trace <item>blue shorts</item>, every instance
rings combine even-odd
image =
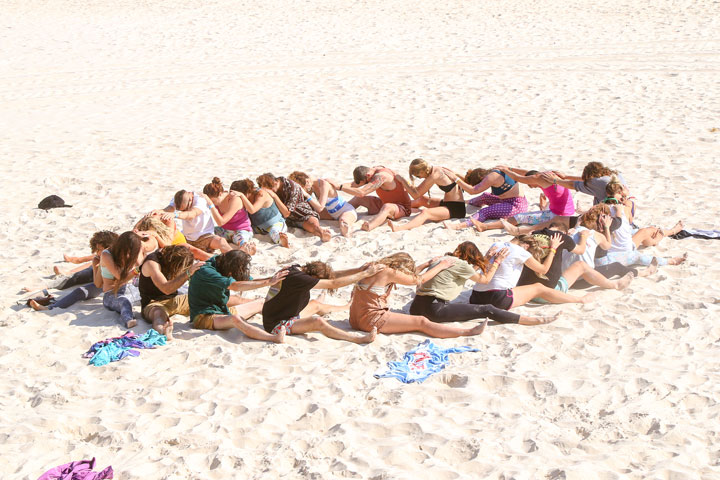
[[[569,286],[567,281],[562,275],[559,279],[557,284],[554,289],[563,293],[567,293],[569,289]],[[541,298],[535,298],[530,301],[535,303],[546,304],[551,303]]]

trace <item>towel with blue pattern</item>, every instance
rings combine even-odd
[[[420,383],[427,379],[432,374],[443,370],[448,362],[448,354],[454,353],[473,352],[479,351],[480,349],[468,346],[454,347],[444,349],[431,342],[430,340],[426,340],[406,353],[401,361],[388,362],[388,366],[389,370],[383,373],[378,373],[373,376],[376,378],[395,378],[404,383],[409,383],[416,382]]]

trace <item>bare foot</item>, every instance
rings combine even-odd
[[[472,328],[467,331],[466,336],[471,336],[478,335],[482,334],[485,329],[487,325],[489,320],[485,319],[481,324],[476,326]]]
[[[387,219],[386,222],[388,226],[393,232],[397,231],[396,228],[397,228],[395,224],[390,220],[392,219]]]
[[[683,256],[677,257],[675,257],[669,260],[668,263],[670,265],[677,265],[681,264],[686,261],[688,256],[687,252],[682,255]]]
[[[638,273],[639,278],[640,277],[646,277],[653,274],[657,272],[658,268],[658,261],[657,257],[653,257],[653,259],[648,267],[644,270]]]
[[[364,344],[371,343],[376,340],[377,334],[377,328],[373,327],[370,332],[363,334],[359,334],[355,343],[360,344]]]
[[[37,311],[44,311],[49,310],[49,308],[40,304],[36,301],[32,299],[28,301],[29,306],[34,310]]]
[[[21,292],[28,293],[33,292],[31,291],[35,291],[29,287],[23,287],[21,290]]]
[[[286,330],[284,325],[274,337],[273,342],[279,344],[281,344],[285,342]]]
[[[541,325],[550,323],[556,320],[560,317],[560,313],[558,313],[553,316],[543,317],[521,316],[518,324],[523,325]]]
[[[165,324],[164,333],[167,339],[167,341],[172,341],[174,340],[173,335],[174,324],[171,320],[167,320],[169,321]]]
[[[600,292],[592,292],[587,294],[582,297],[580,297],[581,302],[580,303],[586,304],[591,303],[597,300],[597,296],[598,297]]]
[[[470,220],[474,227],[478,232],[483,232],[487,229],[484,223],[480,222],[474,218],[470,216]]]
[[[243,251],[249,255],[253,255],[257,252],[257,248],[254,242],[248,242],[239,247],[240,250]]]
[[[369,221],[364,221],[361,226],[361,229],[365,231],[370,231]]]
[[[65,274],[58,266],[54,266],[53,268],[53,272],[57,275],[65,275]]]
[[[133,318],[126,322],[126,328],[132,328],[136,326],[137,324],[137,320]]]
[[[352,232],[350,228],[350,225],[345,221],[340,219],[339,224],[341,233],[344,237],[351,238],[352,236]]]
[[[511,235],[516,236],[520,234],[519,228],[517,226],[513,225],[508,221],[505,219],[500,219],[501,224],[502,222],[503,228],[504,230]]]
[[[65,254],[63,256],[64,261],[69,263],[78,264],[83,263],[84,259],[74,256],[69,256]]]
[[[448,229],[451,230],[458,230],[464,228],[465,228],[465,224],[461,222],[453,222],[449,220],[447,220],[443,222],[443,226]]]
[[[328,229],[322,228],[320,230],[320,235],[319,235],[322,241],[322,242],[326,242],[330,241],[332,236],[330,231]]]
[[[668,236],[674,235],[681,231],[684,227],[684,224],[682,220],[677,222],[675,226],[671,229],[667,230],[663,230],[663,235]]]
[[[618,290],[622,290],[629,286],[635,277],[633,273],[631,271],[616,281],[616,289]]]
[[[279,243],[282,247],[286,248],[290,247],[288,235],[285,233],[280,233],[279,236]]]

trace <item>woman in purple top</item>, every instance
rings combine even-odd
[[[229,242],[238,246],[240,250],[252,255],[256,253],[256,245],[252,241],[253,233],[249,216],[240,198],[234,195],[229,195],[218,177],[214,177],[211,183],[204,186],[203,194],[208,202],[216,207],[210,210],[217,225],[215,234],[223,237]]]
[[[549,205],[549,209],[543,209],[541,198],[541,210],[530,212],[518,213],[504,220],[513,225],[525,224],[534,225],[548,221],[557,216],[572,216],[575,212],[574,202],[572,192],[567,188],[545,179],[541,175],[537,170],[526,170],[504,166],[495,167],[516,182],[525,184],[531,187],[540,188],[543,192]],[[483,223],[471,218],[472,223],[478,231],[482,232],[486,230],[503,229],[503,221],[498,220],[493,222]]]

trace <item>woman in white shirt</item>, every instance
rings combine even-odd
[[[490,304],[502,309],[508,310],[523,305],[536,298],[542,299],[550,303],[589,303],[597,296],[593,293],[578,297],[547,287],[539,283],[521,286],[516,286],[524,266],[526,266],[537,273],[543,275],[547,272],[554,259],[557,248],[561,242],[561,237],[558,233],[550,238],[550,250],[542,263],[535,258],[541,256],[542,249],[537,239],[530,235],[521,235],[509,242],[493,244],[496,249],[509,248],[509,255],[503,260],[494,276],[488,284],[477,283],[474,287],[469,303],[478,304]]]

